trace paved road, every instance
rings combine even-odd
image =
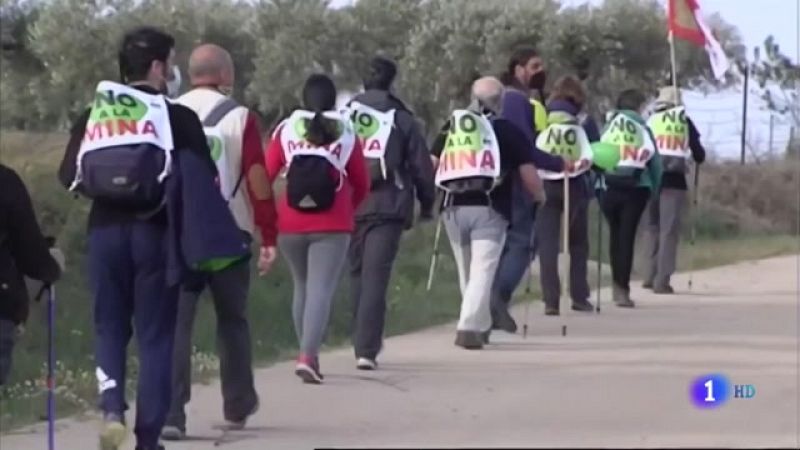
[[[479,353],[454,348],[452,324],[388,340],[381,371],[369,374],[356,372],[349,349],[324,354],[322,360],[327,383],[322,386],[303,386],[294,378],[291,363],[282,363],[256,372],[263,408],[246,431],[224,434],[215,427],[220,417],[219,385],[197,386],[189,409],[191,442],[167,445],[170,450],[202,450],[311,449],[317,447],[451,447],[455,446],[532,447],[592,446],[597,447],[800,447],[798,348],[798,257],[792,256],[709,270],[696,274],[694,293],[661,298],[637,289],[634,293],[640,307],[632,311],[606,307],[599,316],[571,314],[563,318],[543,317],[538,305],[531,310],[532,328],[527,341],[518,336],[496,335],[494,344]],[[754,383],[758,393],[752,400],[733,399],[718,410],[695,410],[686,391],[694,376],[721,371],[735,383]],[[60,421],[59,450],[95,449],[96,421]],[[42,426],[2,437],[2,450],[32,450],[46,448]],[[562,321],[568,322],[568,337],[560,337]],[[676,287],[686,288],[685,276],[675,279]]]

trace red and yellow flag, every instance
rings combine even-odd
[[[668,29],[671,38],[677,37],[688,41],[705,49],[709,56],[713,71],[716,78],[721,79],[729,68],[730,64],[724,51],[704,19],[697,0],[668,0]]]

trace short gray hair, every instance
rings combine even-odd
[[[488,76],[479,78],[472,84],[471,97],[473,103],[477,101],[484,107],[489,109],[496,113],[500,113],[502,106],[502,102],[504,91],[504,85],[495,77]]]

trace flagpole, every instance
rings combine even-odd
[[[670,46],[671,68],[672,85],[677,93],[678,86],[677,77],[677,73],[676,54],[675,49],[674,36],[672,30],[669,31],[668,39]]]

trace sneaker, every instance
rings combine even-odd
[[[664,285],[660,285],[654,286],[653,291],[656,294],[665,294],[670,295],[675,293],[674,289],[668,284]]]
[[[127,430],[122,415],[114,413],[105,413],[103,421],[103,426],[99,436],[100,446],[100,450],[118,450],[124,442],[127,436]]]
[[[560,311],[559,307],[555,306],[546,306],[545,309],[545,315],[548,316],[558,316],[560,315]]]
[[[590,312],[594,311],[594,305],[590,302],[587,300],[582,300],[584,301],[573,302],[572,305],[572,310],[582,312]]]
[[[319,364],[317,359],[309,357],[301,354],[297,361],[295,373],[305,384],[321,384],[324,378],[319,370]]]
[[[226,429],[236,431],[244,429],[249,418],[257,413],[260,407],[260,402],[257,396],[254,406],[251,409],[242,419],[238,420],[233,420],[225,419]]]
[[[511,315],[506,307],[501,307],[496,310],[494,316],[493,324],[492,328],[494,329],[501,330],[513,334],[517,332],[518,327],[514,319]]]
[[[176,426],[170,425],[165,425],[162,430],[161,438],[168,441],[179,441],[184,439],[186,435],[184,430]]]
[[[647,289],[652,290],[654,285],[652,281],[645,281],[644,283],[643,281],[642,287],[643,289]]]
[[[154,447],[145,447],[139,446],[135,447],[135,450],[165,450],[165,447],[162,445],[160,444]]]
[[[477,350],[483,348],[484,342],[483,333],[474,331],[464,331],[458,330],[456,336],[455,345],[469,350]]]
[[[489,344],[490,342],[490,338],[492,330],[491,329],[482,333],[482,336],[484,344]]]
[[[373,359],[362,357],[358,357],[356,366],[358,370],[371,371],[376,370],[378,366],[377,362]]]

